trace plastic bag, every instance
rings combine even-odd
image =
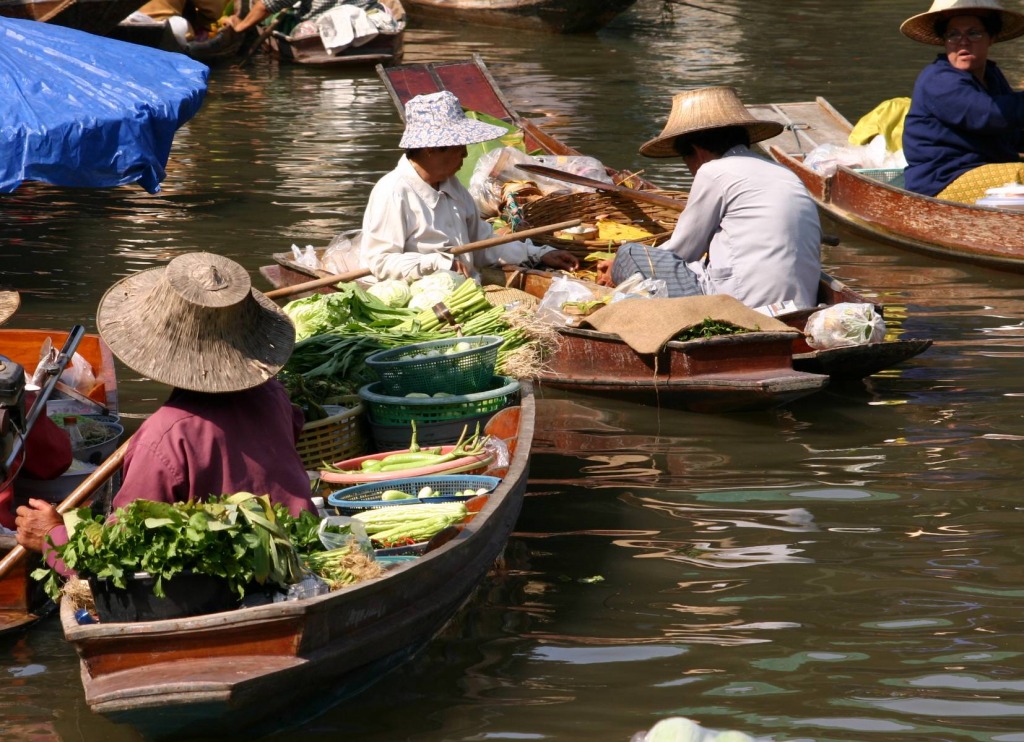
[[[808,345],[816,349],[823,349],[867,344],[883,341],[885,334],[885,322],[871,303],[845,303],[832,305],[814,313],[808,318],[804,331]]]
[[[304,267],[314,270],[321,268],[321,263],[316,253],[315,248],[311,245],[307,245],[304,250],[300,249],[297,245],[292,244],[291,249],[293,257],[293,262]]]
[[[588,302],[602,299],[611,290],[561,274],[555,277],[537,308],[536,317],[549,324],[560,325],[575,325],[579,318],[563,311],[563,306],[568,302]]]
[[[501,147],[487,152],[480,156],[470,179],[469,190],[482,215],[486,217],[498,215],[502,210],[506,184],[528,181],[534,183],[542,196],[565,193],[590,192],[594,189],[524,171],[517,168],[518,164],[538,164],[612,184],[603,164],[594,158],[583,156],[567,156],[545,155],[534,157],[512,147]]]
[[[354,538],[358,543],[361,550],[369,555],[373,555],[373,547],[364,525],[360,520],[346,516],[333,515],[322,519],[319,524],[318,535],[321,542],[327,550],[342,548]]]
[[[630,742],[755,742],[753,737],[737,731],[720,731],[704,728],[698,723],[684,717],[670,717],[657,722],[648,732],[640,732],[632,736]]]
[[[856,169],[877,169],[904,168],[907,164],[902,150],[891,152],[887,151],[885,137],[879,134],[866,145],[847,145],[823,144],[808,153],[804,159],[804,164],[822,175],[829,176],[835,173],[839,165]]]
[[[630,298],[659,298],[668,296],[667,282],[663,279],[646,278],[638,271],[616,286],[609,303],[613,303],[620,300]]]
[[[360,255],[361,230],[355,230],[345,233],[341,233],[335,236],[325,249],[321,257],[321,268],[333,274],[342,274],[365,268]]]
[[[303,577],[300,582],[289,585],[286,592],[274,592],[273,601],[275,603],[312,598],[330,592],[330,587],[327,582],[318,576],[312,573],[306,573]]]

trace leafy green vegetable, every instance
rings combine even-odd
[[[347,295],[339,293],[332,294],[315,294],[289,302],[282,309],[292,320],[296,329],[296,340],[299,341],[328,330],[347,321],[350,315]]]
[[[268,497],[244,492],[212,499],[204,503],[188,502],[171,504],[146,500],[137,500],[116,511],[109,520],[85,507],[65,515],[69,538],[66,544],[55,547],[62,560],[81,576],[108,579],[116,586],[126,588],[127,577],[136,572],[147,572],[156,578],[154,593],[163,597],[163,581],[185,571],[225,578],[231,590],[242,597],[250,584],[284,586],[300,581],[302,572],[298,551],[289,536],[306,532],[308,522],[282,524],[282,512],[276,512]],[[45,580],[47,593],[56,599],[60,591],[58,574],[45,566],[31,574],[35,579]]]
[[[409,285],[406,281],[397,279],[391,279],[375,283],[367,289],[367,294],[376,297],[389,307],[394,308],[404,307],[408,304],[411,297],[411,293]]]
[[[674,339],[681,341],[703,338],[707,338],[721,335],[738,334],[749,332],[751,330],[734,325],[730,323],[709,318],[705,318],[701,323],[686,329],[679,333]]]

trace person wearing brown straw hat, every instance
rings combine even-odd
[[[790,301],[798,308],[815,307],[820,269],[820,225],[816,206],[799,179],[786,169],[750,151],[750,144],[775,136],[783,129],[781,123],[753,118],[732,87],[718,86],[686,91],[674,96],[670,116],[661,134],[641,146],[640,153],[652,158],[681,156],[694,178],[689,198],[670,239],[656,248],[632,243],[620,247],[613,262],[599,265],[602,283],[618,284],[636,273],[666,281],[670,297],[725,293],[753,308]]]
[[[944,48],[915,81],[909,110],[904,123],[903,148],[908,165],[903,174],[907,190],[947,200],[972,203],[985,195],[986,189],[1024,180],[1024,170],[1020,163],[1024,117],[1024,93],[1014,91],[997,65],[988,58],[991,45],[1024,35],[1024,14],[1003,8],[997,0],[934,0],[929,10],[907,19],[899,28],[905,36],[919,42]]]
[[[125,456],[122,484],[112,504],[115,509],[139,498],[175,503],[242,491],[269,495],[272,502],[286,506],[293,516],[304,510],[314,512],[308,475],[295,446],[304,421],[275,376],[291,355],[295,333],[290,320],[271,300],[252,288],[248,274],[240,264],[212,253],[189,253],[173,258],[166,266],[142,271],[116,282],[102,297],[96,315],[100,335],[121,362],[144,376],[174,388],[168,400],[145,421],[132,438]],[[26,548],[42,551],[48,532],[56,545],[66,539],[61,517],[48,503],[33,500],[18,509],[18,539]]]
[[[383,176],[373,188],[364,214],[360,250],[361,260],[376,279],[415,279],[442,270],[452,270],[475,278],[481,269],[501,264],[516,265],[541,264],[551,268],[573,270],[579,266],[571,252],[525,242],[514,242],[456,256],[450,254],[450,248],[494,237],[491,225],[482,218],[473,197],[456,176],[467,156],[466,145],[480,143],[503,136],[507,132],[500,127],[468,118],[455,95],[447,91],[412,97],[405,106],[406,127],[398,147],[405,150],[395,169]]]
[[[7,529],[14,529],[16,524],[12,507],[14,503],[18,482],[21,478],[44,480],[52,480],[62,475],[72,463],[72,449],[69,437],[62,428],[44,415],[40,415],[24,440],[23,453],[14,464],[12,473],[0,470],[0,525]],[[15,291],[0,291],[0,325],[5,324],[20,306],[20,294]],[[23,393],[27,415],[36,399],[36,392],[27,390]],[[4,350],[0,346],[0,357]]]

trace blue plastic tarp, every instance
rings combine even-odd
[[[25,180],[43,181],[55,185],[77,187],[110,187],[137,182],[150,193],[158,193],[176,131],[198,112],[206,93],[209,67],[180,54],[170,53],[41,22],[0,18],[0,192],[12,192]]]

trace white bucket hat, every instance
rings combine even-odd
[[[935,33],[935,24],[941,17],[949,18],[959,15],[979,15],[996,14],[1001,17],[1002,29],[997,36],[993,38],[993,43],[1012,39],[1024,34],[1024,14],[1004,9],[997,0],[933,0],[931,7],[927,12],[915,15],[903,22],[900,27],[901,33],[913,40],[932,45],[944,46],[945,41]]]
[[[504,128],[467,118],[457,97],[449,91],[440,92],[412,97],[405,105],[405,130],[399,145],[401,149],[433,148],[464,145],[480,143],[501,137],[507,133]]]
[[[673,141],[680,136],[713,129],[731,127],[742,127],[747,129],[751,144],[776,136],[784,129],[783,125],[774,121],[756,119],[743,104],[734,88],[727,86],[712,86],[678,93],[673,98],[670,116],[661,133],[641,146],[640,153],[648,157],[657,158],[678,156]]]
[[[251,287],[249,275],[240,264],[212,253],[187,253],[174,258],[165,266],[142,271],[116,282],[101,298],[96,317],[99,334],[117,357],[134,370],[158,382],[188,390],[213,393],[238,391],[254,387],[273,377],[287,361],[294,345],[295,331],[289,317],[271,300]]]

